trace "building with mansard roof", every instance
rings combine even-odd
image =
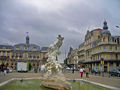
[[[0,64],[5,64],[7,66],[16,68],[17,64],[17,62],[27,62],[29,64],[30,62],[33,68],[38,68],[44,63],[46,63],[44,62],[48,60],[45,60],[48,58],[46,57],[43,57],[43,55],[46,56],[45,55],[47,52],[47,47],[42,47],[42,49],[39,48],[41,47],[35,44],[31,44],[30,41],[30,39],[28,35],[26,37],[26,43],[20,43],[13,46],[11,45],[0,45]]]
[[[97,29],[90,31],[88,30],[85,36],[85,39],[83,43],[79,45],[78,52],[78,64],[82,64],[84,66],[88,65],[90,69],[96,68],[100,70],[102,69],[103,71],[108,72],[113,69],[117,69],[116,68],[120,69],[120,36],[114,36],[111,34],[109,29],[108,28],[107,21],[104,21],[103,25],[103,29]],[[101,63],[101,61],[104,61],[104,63]]]

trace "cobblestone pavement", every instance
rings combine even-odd
[[[98,75],[89,75],[89,79],[88,77],[87,79],[84,73],[82,80],[83,79],[95,82],[107,85],[115,87],[120,88],[120,77],[106,77],[108,76],[103,77]],[[25,78],[36,77],[40,77],[43,75],[40,73],[34,73],[30,72],[26,73],[19,73],[15,72],[17,73],[10,73],[4,76],[4,74],[2,73],[0,73],[0,83],[1,83],[12,78]],[[75,79],[81,79],[80,74],[79,72],[75,72],[74,74],[70,72],[65,72],[64,74],[66,78]]]

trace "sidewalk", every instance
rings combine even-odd
[[[89,75],[89,78],[86,78],[86,75],[84,74],[82,79],[90,81],[99,83],[111,86],[115,87],[120,88],[120,77],[104,77],[97,75]],[[65,73],[66,78],[77,79],[81,79],[80,74],[79,72],[75,72],[74,74],[72,73]]]

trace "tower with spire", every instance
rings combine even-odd
[[[104,30],[108,30],[107,21],[105,20],[103,24],[104,24],[103,29]]]
[[[109,30],[108,29],[107,21],[105,20],[103,24],[103,31],[102,29],[101,35],[110,35],[111,37],[111,34]]]
[[[29,36],[27,31],[26,42],[26,44],[29,45]]]

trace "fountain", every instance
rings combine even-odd
[[[45,75],[44,74],[45,80],[42,81],[40,85],[42,87],[50,88],[60,90],[71,90],[72,88],[71,84],[68,82],[67,83],[65,76],[64,78],[64,74],[62,74],[62,66],[58,63],[57,56],[60,55],[61,51],[60,53],[59,49],[62,45],[64,37],[63,37],[60,35],[58,35],[57,40],[58,41],[56,41],[52,44],[49,46],[47,56],[48,56],[47,63],[45,65],[46,71],[47,71]]]

